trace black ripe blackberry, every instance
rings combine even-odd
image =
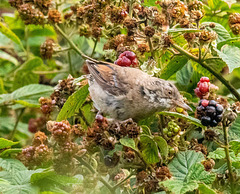
[[[218,104],[216,101],[212,100],[209,101],[204,99],[200,101],[199,105],[196,110],[197,110],[197,116],[201,121],[202,125],[207,126],[209,126],[214,127],[218,125],[218,124],[222,119],[223,108],[222,105]]]

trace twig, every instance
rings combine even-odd
[[[83,165],[89,169],[89,170],[92,174],[96,174],[99,178],[99,182],[100,181],[109,189],[111,193],[115,193],[115,189],[106,181],[102,178],[94,168],[87,162],[82,158],[80,157],[75,158]]]
[[[224,84],[233,95],[240,101],[240,95],[237,91],[232,85],[229,81],[228,81],[219,73],[213,69],[205,62],[201,60],[200,62],[199,59],[195,56],[190,53],[179,46],[173,43],[172,46],[174,49],[178,50],[181,54],[185,55],[192,60],[198,62],[202,67],[206,69],[211,73]]]
[[[132,8],[133,0],[130,0],[129,7],[129,17],[132,18],[133,10]]]
[[[54,70],[52,71],[31,71],[35,74],[40,74],[38,75],[45,74],[49,74],[60,73],[64,73],[68,72],[64,70],[57,71],[59,70]]]
[[[151,39],[148,37],[147,38],[147,39],[149,46],[151,54],[152,57],[155,58],[154,53],[154,52]]]
[[[91,54],[91,57],[93,57],[97,44],[98,40],[96,39],[94,42],[94,47]]]
[[[55,27],[57,30],[69,44],[71,48],[75,50],[82,58],[91,60],[92,61],[97,63],[100,62],[86,55],[73,43],[70,39],[62,30],[56,23],[55,26]]]
[[[18,115],[15,123],[14,128],[11,134],[9,139],[12,140],[13,140],[15,135],[17,131],[17,127],[20,120],[24,112],[25,108],[23,108],[22,110],[21,108],[19,115]]]
[[[53,51],[56,53],[58,53],[68,51],[72,49],[70,46],[69,48],[65,48],[60,50]]]
[[[121,181],[115,185],[113,187],[114,190],[118,189],[116,188],[119,187],[121,185],[130,178],[131,178],[132,175],[133,177],[133,173],[130,173],[128,176]]]
[[[229,180],[232,193],[233,194],[237,193],[235,192],[234,183],[234,179],[233,175],[232,166],[230,158],[229,149],[228,134],[228,127],[227,127],[223,124],[224,139],[225,141],[225,148],[224,146],[226,157],[227,163],[229,174]]]
[[[67,52],[68,57],[69,67],[69,72],[73,77],[74,75],[73,68],[72,64],[71,55],[70,51]]]

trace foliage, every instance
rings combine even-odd
[[[35,1],[3,0],[0,4],[1,17],[0,28],[0,161],[0,194],[50,193],[69,194],[82,193],[169,193],[236,193],[239,188],[240,150],[239,116],[240,110],[240,37],[240,3],[225,0],[189,1],[177,0],[171,1],[141,0],[99,0],[63,1],[41,0]],[[97,105],[88,90],[93,81],[86,64],[86,59],[96,62],[106,61],[121,66],[129,66],[140,69],[150,75],[172,82],[183,95],[174,101],[182,100],[192,108],[194,112],[183,110],[184,105],[171,104],[168,97],[161,98],[169,109],[161,110],[139,121],[130,118],[124,121],[114,120],[105,112],[97,112]],[[115,106],[118,114],[122,113],[121,104],[111,101],[128,98],[123,91],[116,97],[110,91],[108,100],[99,92],[99,100],[106,100],[109,108]],[[121,88],[124,77],[118,80],[117,74],[111,73],[112,79],[107,76],[100,77],[99,82],[108,80],[117,87],[113,90]],[[148,91],[150,97],[157,98],[158,89],[165,93],[169,88],[158,88],[154,91]],[[144,94],[139,92],[136,96],[142,95],[144,101]],[[130,106],[125,110],[131,114]],[[137,100],[133,97],[129,104]],[[103,67],[102,72],[108,71]]]

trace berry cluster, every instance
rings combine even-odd
[[[164,166],[156,168],[155,173],[156,173],[156,177],[161,181],[164,181],[171,178],[172,176],[167,166]]]
[[[109,126],[108,130],[109,134],[115,136],[117,140],[118,140],[123,137],[128,136],[130,138],[137,138],[140,133],[140,128],[132,119],[128,119],[128,120],[117,123],[117,124],[115,123],[110,126]]]
[[[202,144],[198,143],[198,140],[196,139],[192,139],[190,142],[189,147],[188,145],[188,149],[193,150],[195,150],[197,152],[201,152],[205,155],[207,155],[208,151],[207,153],[207,147]]]
[[[202,77],[199,82],[198,81],[197,87],[194,91],[196,95],[197,96],[201,99],[210,99],[208,98],[214,99],[215,97],[215,93],[218,89],[218,87],[213,84],[211,84],[209,78],[207,77]]]
[[[118,66],[123,66],[127,67],[131,66],[136,67],[138,65],[138,61],[136,56],[135,53],[134,53],[130,51],[126,51],[124,52],[121,54],[120,54],[118,58],[115,62],[115,64],[120,65]]]
[[[138,193],[143,193],[143,190],[146,194],[147,193],[157,192],[159,189],[159,182],[156,176],[156,174],[150,174],[145,171],[140,171],[136,176],[137,179],[138,191],[139,189]]]
[[[50,23],[60,23],[61,21],[61,15],[59,11],[57,10],[49,10],[49,9],[53,3],[52,2],[51,0],[34,0],[30,1],[14,0],[9,0],[10,5],[18,10],[19,14],[19,15],[26,25],[30,24],[41,25],[42,25],[49,22]]]
[[[113,167],[117,165],[120,159],[119,155],[116,154],[116,152],[114,152],[113,156],[108,155],[104,156],[104,164],[109,167]]]
[[[40,107],[41,105],[41,110],[44,115],[49,115],[52,111],[52,100],[47,98],[42,97],[39,99]]]
[[[57,85],[54,89],[54,91],[51,95],[52,103],[60,108],[62,108],[64,104],[70,95],[74,93],[75,91],[75,85],[73,83],[74,79],[70,74],[67,79],[61,80],[60,79]]]
[[[163,129],[163,133],[167,135],[169,137],[176,136],[179,132],[181,130],[177,123],[173,122],[175,121],[171,121],[168,123],[168,127]]]
[[[44,117],[40,117],[35,119],[33,118],[31,118],[28,123],[28,130],[33,133],[36,133],[37,131],[44,130],[45,128],[46,119]]]
[[[40,47],[40,54],[43,59],[51,59],[53,54],[54,48],[53,50],[54,45],[54,41],[51,39],[47,39]]]
[[[201,121],[201,123],[205,126],[209,126],[214,127],[218,125],[218,123],[222,120],[223,114],[222,116],[223,110],[223,109],[222,105],[218,104],[216,101],[212,100],[209,101],[204,99],[202,100],[201,100],[198,107],[197,108],[197,116]]]
[[[50,131],[52,135],[53,139],[57,143],[55,143],[53,159],[53,166],[56,172],[60,174],[70,174],[75,171],[75,166],[74,157],[79,153],[77,152],[81,152],[80,155],[82,155],[82,152],[84,147],[77,144],[73,142],[74,138],[75,135],[80,136],[84,133],[79,132],[78,134],[77,130],[81,128],[76,126],[72,127],[69,123],[68,121],[54,122],[56,121],[48,121],[47,126],[48,131]]]
[[[52,149],[48,147],[47,137],[44,133],[39,131],[40,132],[35,133],[33,141],[32,146],[29,146],[21,150],[23,151],[18,155],[18,158],[24,165],[29,167],[32,168],[36,166],[38,166],[46,164],[52,159]]]
[[[201,162],[204,166],[205,170],[209,172],[212,170],[215,165],[215,161],[212,159],[209,159],[205,160]]]
[[[136,155],[135,157],[135,153],[131,148],[127,147],[125,147],[123,148],[124,154],[123,158],[128,162],[131,162],[135,159]]]
[[[229,24],[232,31],[235,35],[239,35],[240,33],[240,13],[234,13],[230,15],[229,18]]]
[[[47,126],[48,131],[50,131],[51,132],[54,139],[54,140],[60,144],[63,144],[70,139],[71,131],[71,127],[68,121],[54,122],[56,121],[48,121]]]

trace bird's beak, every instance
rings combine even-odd
[[[186,110],[192,111],[193,112],[192,108],[187,105],[187,104],[182,101],[175,101],[175,104],[180,107]]]

